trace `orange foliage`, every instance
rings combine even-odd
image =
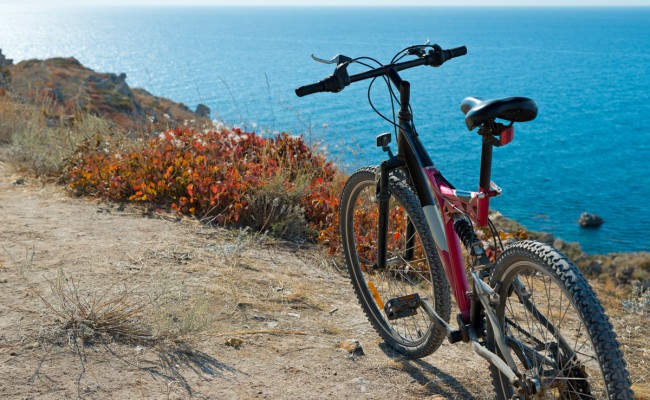
[[[333,253],[338,246],[338,187],[333,187],[337,171],[333,164],[307,146],[301,137],[293,137],[285,133],[272,138],[264,138],[254,133],[243,132],[238,129],[200,132],[189,128],[178,128],[147,140],[139,151],[119,151],[98,142],[85,142],[68,161],[67,180],[70,188],[77,194],[105,197],[115,201],[145,202],[170,207],[180,213],[194,215],[226,225],[238,225],[248,206],[247,197],[275,177],[283,175],[285,187],[291,188],[297,178],[306,174],[312,178],[303,200],[306,222],[319,232],[319,241],[328,245]]]

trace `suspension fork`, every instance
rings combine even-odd
[[[381,269],[386,267],[387,255],[387,236],[390,193],[388,189],[390,172],[395,169],[405,165],[404,161],[399,157],[399,138],[398,141],[398,156],[382,162],[380,166],[380,173],[377,191],[378,211],[378,225],[377,246],[378,250],[376,267]],[[388,76],[400,92],[400,98],[401,108],[399,114],[400,126],[405,122],[410,122],[410,113],[409,109],[410,97],[410,84],[402,80],[394,68],[388,69]],[[403,256],[407,261],[413,258],[414,234],[415,230],[412,222],[407,219],[406,235],[406,250]]]
[[[387,261],[387,244],[389,208],[390,199],[389,182],[389,176],[392,171],[405,165],[403,161],[396,157],[383,161],[380,165],[380,171],[376,194],[378,205],[378,223],[377,246],[378,250],[376,268],[382,269],[386,267]],[[414,227],[410,219],[407,224],[407,243],[413,243],[412,233],[409,235],[409,231],[414,232]],[[411,248],[409,258],[408,254],[404,254],[404,259],[411,260],[413,252]]]
[[[377,238],[378,242],[377,268],[382,269],[386,267],[387,251],[387,240],[388,218],[390,195],[388,188],[389,177],[388,176],[389,172],[387,164],[389,162],[385,161],[381,163],[379,180],[377,189],[378,213],[378,234]]]

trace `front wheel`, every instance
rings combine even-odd
[[[491,279],[492,287],[498,287],[499,302],[496,308],[496,313],[510,353],[520,373],[537,381],[537,388],[533,398],[550,399],[632,399],[632,393],[626,366],[612,327],[594,292],[580,272],[567,258],[552,247],[534,241],[522,241],[509,246],[497,259]],[[490,366],[497,399],[511,399],[517,391],[495,367]],[[504,356],[496,346],[494,329],[488,329],[487,347],[505,360]]]
[[[448,321],[450,313],[450,297],[448,284],[418,199],[412,190],[398,176],[391,174],[389,181],[390,200],[387,233],[387,266],[381,270],[374,267],[377,261],[378,208],[377,196],[376,173],[375,167],[365,167],[351,175],[341,195],[340,224],[342,245],[352,284],[363,309],[374,328],[387,344],[409,357],[418,358],[431,354],[439,347],[446,334],[445,330],[436,324],[418,307],[407,307],[398,313],[391,313],[390,306],[398,299],[406,299],[415,294],[432,306],[441,317]]]

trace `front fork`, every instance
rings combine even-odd
[[[378,250],[376,268],[381,269],[385,268],[387,263],[387,246],[388,224],[390,196],[389,185],[389,176],[392,171],[405,165],[403,161],[395,156],[382,162],[380,166],[376,195],[378,204],[378,224],[377,247]],[[408,220],[406,229],[407,245],[405,253],[403,256],[406,260],[412,259],[413,255],[414,232],[415,228],[410,220]]]

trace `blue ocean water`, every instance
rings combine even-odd
[[[516,95],[535,98],[540,110],[536,121],[516,125],[514,143],[495,150],[492,179],[504,189],[503,196],[494,200],[492,206],[534,230],[550,231],[566,240],[577,241],[590,253],[649,250],[650,216],[644,206],[650,196],[650,134],[646,123],[650,110],[650,8],[160,8],[88,9],[24,8],[0,6],[0,47],[6,56],[18,60],[72,55],[90,68],[107,72],[126,72],[128,84],[194,107],[201,102],[211,107],[214,118],[261,132],[285,131],[305,135],[310,142],[318,142],[346,170],[381,161],[384,154],[374,146],[374,137],[392,128],[375,115],[366,102],[366,83],[356,84],[337,94],[320,94],[300,99],[294,96],[293,88],[328,76],[334,68],[311,61],[310,53],[325,59],[339,53],[354,57],[365,55],[386,62],[402,47],[430,40],[445,47],[468,46],[468,55],[437,68],[418,68],[402,74],[412,82],[412,98],[416,126],[438,168],[460,189],[477,188],[481,140],[474,132],[467,131],[458,105],[465,96],[498,97]],[[607,221],[599,230],[583,230],[575,223],[582,211],[596,212]],[[372,97],[381,110],[389,113],[387,93],[377,84]]]

